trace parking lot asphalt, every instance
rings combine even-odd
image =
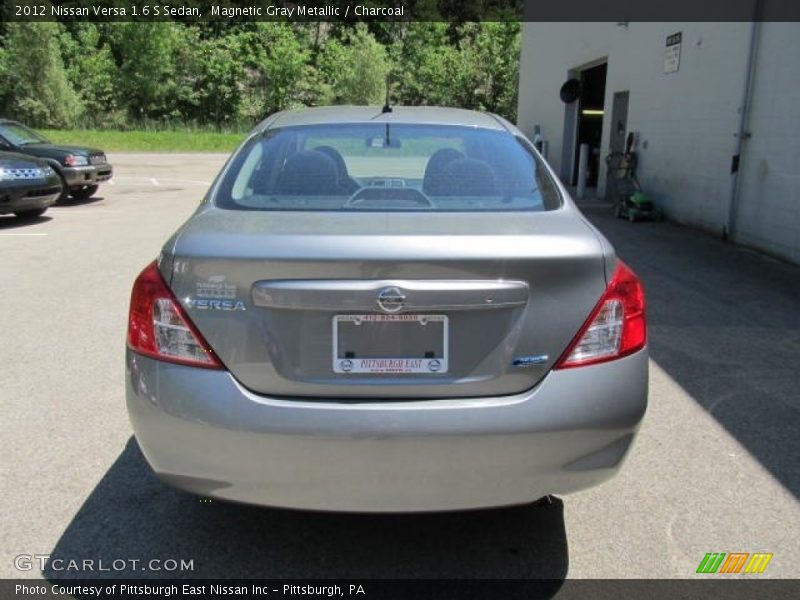
[[[800,403],[800,269],[721,242],[705,234],[666,223],[628,224],[596,208],[586,213],[643,279],[648,293],[650,329],[650,406],[638,439],[620,475],[603,486],[542,504],[508,509],[446,514],[365,516],[294,512],[211,502],[163,487],[149,472],[133,437],[123,402],[123,355],[129,291],[136,274],[157,255],[162,243],[191,213],[225,158],[221,155],[119,154],[111,157],[116,177],[90,201],[52,208],[40,220],[25,224],[0,216],[0,456],[0,577],[42,577],[41,569],[17,570],[15,556],[46,555],[62,560],[129,561],[123,570],[110,572],[58,570],[51,561],[44,576],[331,577],[691,578],[706,552],[769,552],[775,555],[761,577],[795,577],[800,559]],[[193,560],[193,571],[143,571],[130,560]]]

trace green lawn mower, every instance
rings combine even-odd
[[[637,155],[629,149],[624,153],[618,152],[609,154],[606,158],[606,162],[608,169],[608,182],[614,203],[614,213],[616,217],[626,219],[633,223],[640,220],[648,220],[659,221],[663,220],[663,214],[655,206],[652,201],[642,189],[636,175]]]

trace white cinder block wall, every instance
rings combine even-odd
[[[562,172],[562,153],[566,107],[559,98],[559,90],[571,71],[606,60],[608,65],[601,155],[608,154],[613,96],[616,91],[629,91],[627,130],[639,132],[639,178],[644,188],[672,219],[720,234],[727,223],[732,189],[731,160],[735,151],[751,27],[751,23],[631,23],[626,27],[611,23],[525,23],[520,73],[518,126],[531,137],[536,123],[549,143],[548,159],[558,173]],[[746,142],[740,170],[740,188],[735,234],[737,241],[800,263],[800,23],[764,23],[760,27],[750,125],[752,137]],[[680,67],[676,73],[664,74],[664,55],[666,36],[682,31]],[[605,170],[603,164],[598,192],[605,191]]]
[[[800,23],[762,23],[760,31],[749,130],[753,135],[747,142],[740,179],[741,195],[738,206],[736,239],[742,243],[760,248],[800,263]]]

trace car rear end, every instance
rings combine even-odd
[[[286,127],[257,133],[230,161],[199,210],[166,245],[160,259],[142,272],[132,293],[126,365],[128,408],[140,446],[157,475],[179,488],[222,499],[307,509],[361,511],[449,510],[525,503],[549,493],[566,493],[600,483],[618,471],[647,405],[647,361],[643,293],[636,276],[612,254],[606,241],[585,221],[521,134],[505,126],[419,125],[394,114],[377,123]],[[327,146],[345,159],[334,172],[319,156]],[[291,174],[293,160],[302,174]]]
[[[113,175],[113,167],[109,164],[105,153],[99,150],[81,149],[68,154],[64,159],[64,166],[60,169],[65,182],[69,188],[79,188],[97,185],[109,181]]]

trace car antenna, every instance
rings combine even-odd
[[[382,109],[382,113],[389,113],[394,112],[390,104],[390,94],[391,84],[389,76],[387,74],[386,81],[386,96],[385,103]]]

